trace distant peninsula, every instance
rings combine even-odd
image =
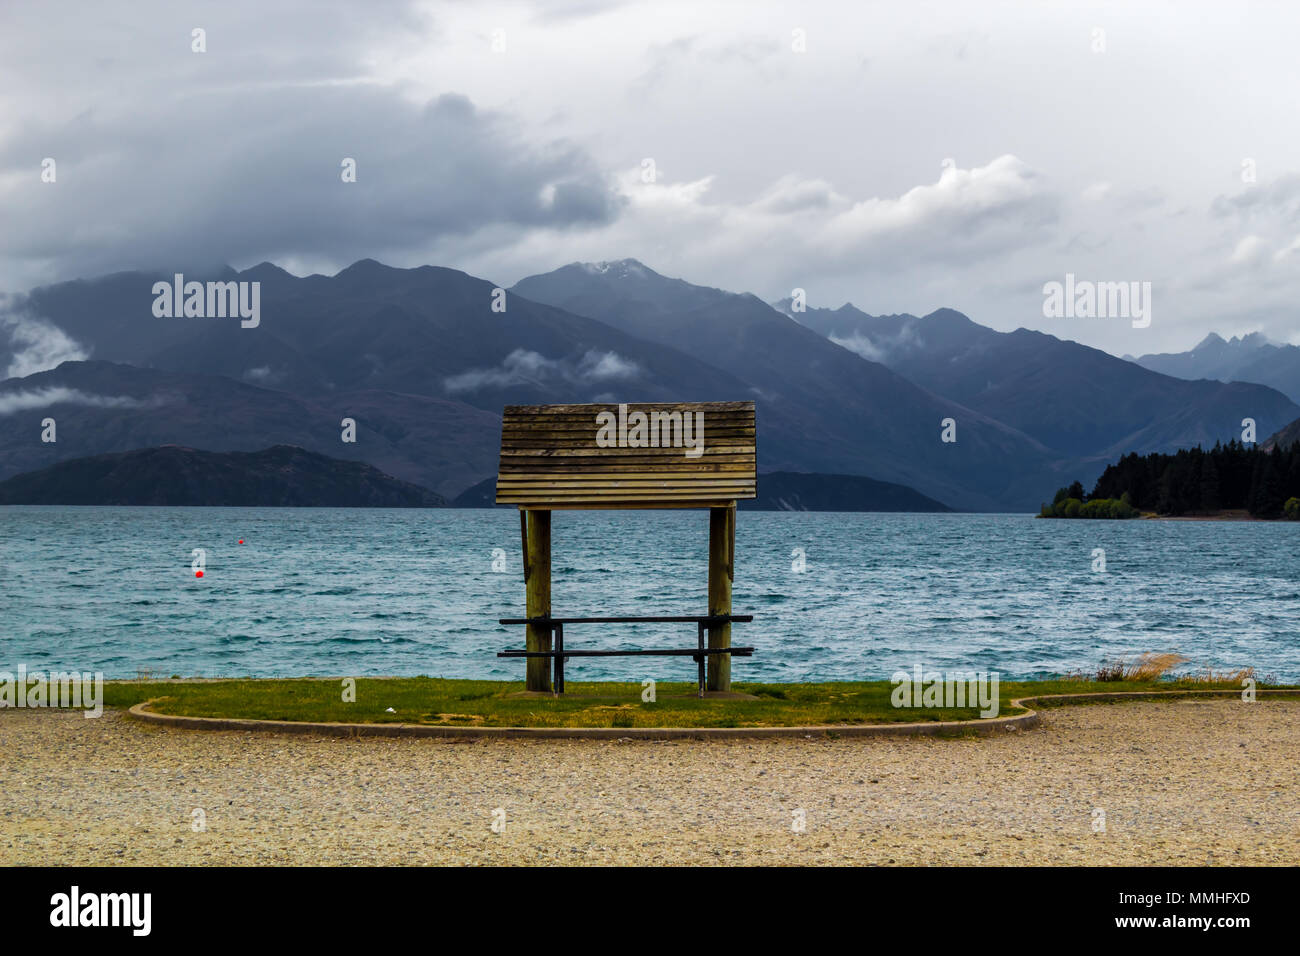
[[[788,472],[781,471],[758,475],[756,499],[738,501],[738,508],[746,510],[860,512],[950,512],[954,509],[907,486],[855,475]]]
[[[1262,446],[1234,441],[1205,449],[1198,446],[1171,454],[1126,455],[1107,467],[1087,496],[1080,481],[1057,491],[1052,504],[1042,504],[1040,518],[1164,518],[1238,520],[1300,519],[1300,440],[1286,446],[1274,436]]]
[[[738,507],[745,510],[858,512],[950,512],[954,509],[907,486],[861,476],[813,473],[773,472],[757,476],[757,499],[738,501]],[[474,508],[489,508],[495,505],[495,477],[490,477],[473,486],[451,500],[451,507]]]
[[[277,445],[257,452],[214,452],[173,445],[72,459],[0,482],[0,505],[56,505],[424,508],[445,506],[446,500],[426,488],[394,478],[365,463],[335,459],[291,445]]]

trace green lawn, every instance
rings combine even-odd
[[[344,703],[341,680],[126,681],[105,683],[105,705],[126,708],[144,700],[157,699],[154,710],[172,715],[336,722],[393,722],[438,725],[502,727],[732,727],[970,720],[978,718],[978,709],[894,708],[889,700],[893,686],[887,681],[780,684],[736,683],[733,690],[756,699],[697,699],[693,683],[659,683],[656,703],[641,701],[641,684],[608,682],[569,682],[564,697],[522,695],[523,683],[421,678],[356,679],[356,702]],[[1239,685],[1165,680],[1149,682],[1061,681],[1001,683],[999,716],[1020,712],[1010,705],[1011,698],[1043,694],[1186,689],[1239,689]]]

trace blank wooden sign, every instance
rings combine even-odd
[[[504,407],[496,503],[540,510],[672,508],[717,508],[756,496],[756,431],[754,402],[541,405]]]

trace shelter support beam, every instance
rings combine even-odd
[[[526,613],[528,618],[546,618],[551,614],[551,514],[549,510],[523,510],[521,514],[523,522],[525,583],[526,589]],[[526,668],[526,690],[531,691],[552,691],[549,658],[528,658]],[[528,624],[526,630],[526,649],[530,651],[550,651],[553,647],[550,626]]]
[[[734,541],[736,509],[734,503],[729,507],[710,508],[708,591],[708,614],[713,615],[730,615],[732,610],[732,587],[734,579]],[[707,687],[709,691],[729,691],[731,683],[731,654],[707,655]],[[731,644],[731,624],[727,623],[709,628],[708,648],[729,648]]]

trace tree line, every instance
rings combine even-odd
[[[1090,494],[1086,495],[1080,481],[1058,491],[1051,506],[1043,504],[1041,514],[1046,517],[1135,517],[1143,511],[1166,515],[1202,514],[1242,508],[1257,518],[1288,518],[1300,521],[1300,441],[1285,449],[1276,446],[1269,451],[1233,440],[1225,444],[1217,442],[1211,450],[1196,447],[1172,453],[1127,454],[1105,469]]]

